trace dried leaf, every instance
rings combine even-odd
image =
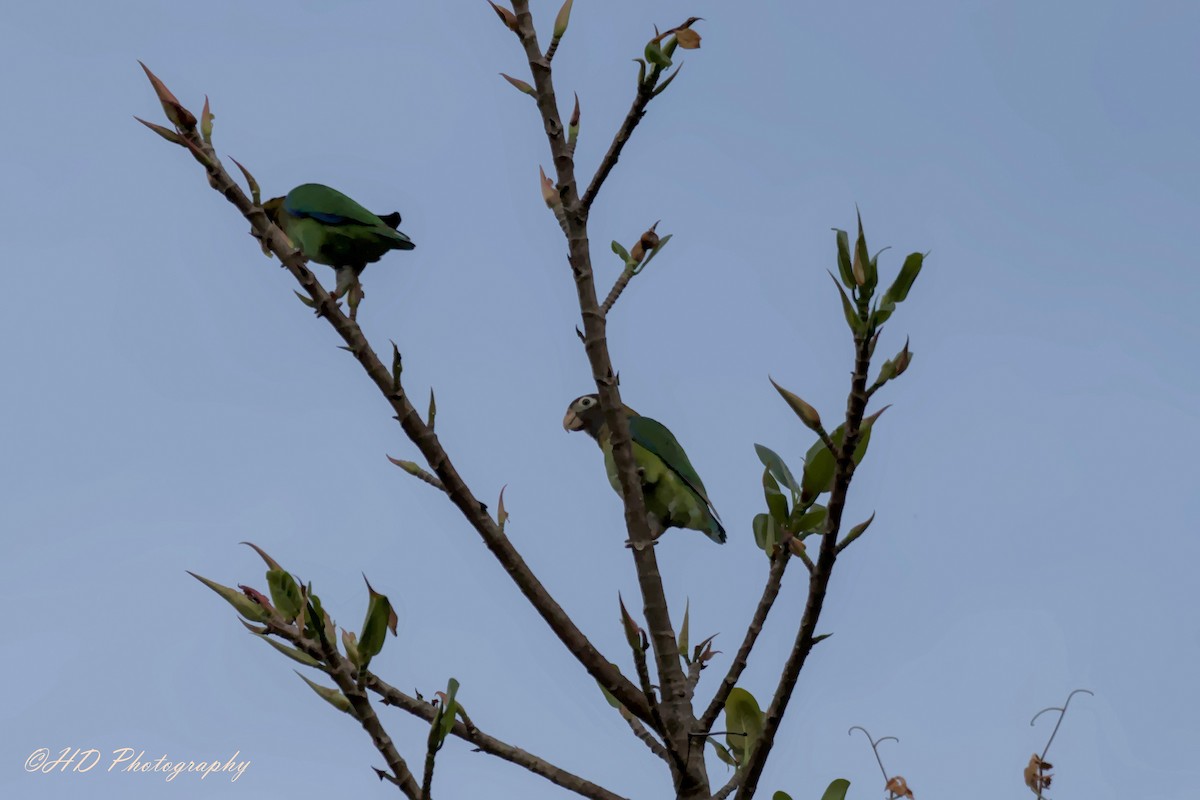
[[[1036,794],[1040,795],[1042,791],[1050,786],[1053,776],[1047,772],[1052,768],[1052,764],[1044,761],[1035,753],[1031,757],[1024,771],[1024,781],[1028,788]]]
[[[696,49],[700,47],[701,37],[698,33],[688,28],[682,28],[675,31],[675,36],[679,47],[685,49]]]
[[[913,800],[913,793],[909,788],[904,778],[900,776],[894,776],[886,783],[885,790],[895,795]]]

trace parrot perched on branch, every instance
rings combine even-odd
[[[363,295],[357,280],[367,264],[377,261],[390,250],[411,250],[416,246],[405,234],[397,230],[402,218],[399,213],[376,215],[345,195],[327,186],[310,183],[293,188],[285,197],[272,198],[263,203],[263,209],[271,220],[281,229],[308,260],[336,268],[337,278],[334,299],[349,293],[352,313]]]
[[[701,531],[718,544],[726,542],[726,533],[699,477],[683,449],[673,434],[658,421],[641,416],[625,405],[632,442],[633,453],[640,477],[647,510],[653,519],[652,534],[656,537],[671,527],[688,528]],[[613,457],[609,431],[600,408],[598,394],[588,394],[571,401],[563,421],[563,428],[568,431],[585,431],[598,443],[603,452],[609,481],[620,496],[620,487]]]

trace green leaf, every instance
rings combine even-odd
[[[644,258],[640,265],[637,266],[634,274],[640,274],[648,265],[653,258],[662,250],[674,234],[668,234],[661,237],[659,241]]]
[[[743,763],[752,752],[762,731],[763,723],[763,713],[751,692],[736,686],[730,693],[725,704],[726,727],[727,731],[726,740],[730,750],[739,763]]]
[[[244,541],[240,543],[253,549],[264,561],[267,565],[269,570],[282,570],[282,566],[261,548],[250,542]]]
[[[630,255],[625,247],[615,240],[613,240],[611,244],[611,248],[613,252],[623,259],[626,266],[628,266],[633,262]]]
[[[772,796],[772,800],[792,800],[791,796],[786,793],[782,791],[776,791]]]
[[[770,473],[769,469],[764,468],[762,480],[764,495],[768,510],[777,527],[782,528],[786,526],[788,519],[788,506],[787,501],[781,491],[778,483]]]
[[[433,388],[431,386],[430,393],[430,397],[427,416],[426,424],[430,431],[434,431],[437,410],[434,392]]]
[[[802,476],[802,501],[810,501],[816,498],[819,494],[829,491],[832,486],[836,463],[833,455],[819,438],[814,450],[810,449],[809,454]],[[840,425],[830,436],[836,448],[840,443],[844,428]]]
[[[328,615],[323,609],[319,597],[314,594],[310,583],[307,588],[307,609],[305,615],[305,633],[313,638],[320,639],[321,632],[326,632],[326,638],[331,638],[328,632],[333,627]]]
[[[369,664],[370,660],[382,650],[388,630],[396,636],[397,616],[386,596],[375,591],[368,581],[369,601],[367,611],[359,638],[359,651],[363,667]]]
[[[845,800],[850,784],[849,780],[841,779],[836,779],[830,783],[823,795],[821,800]]]
[[[924,254],[918,253],[912,253],[907,256],[897,277],[884,295],[884,300],[899,303],[906,299],[911,288],[922,267]]]
[[[357,667],[361,667],[361,657],[359,653],[356,636],[353,632],[343,629],[341,635],[343,647],[348,659]]]
[[[847,322],[852,331],[856,333],[862,333],[865,329],[863,320],[859,317],[845,291],[834,276],[830,273],[839,292],[842,302],[844,315]]]
[[[348,713],[351,711],[351,705],[349,701],[341,692],[336,689],[322,686],[310,680],[305,676],[296,672],[310,688],[322,698],[339,710]]]
[[[269,569],[266,574],[266,578],[272,602],[283,617],[285,621],[291,622],[298,616],[303,605],[299,587],[293,576],[280,568]]]
[[[825,506],[816,503],[802,513],[796,514],[804,508],[800,506],[792,511],[791,528],[794,533],[799,534],[818,531],[824,524],[827,511]]]
[[[319,662],[307,654],[295,648],[287,646],[267,635],[263,634],[254,634],[285,655],[301,664],[312,667],[319,667]]]
[[[659,68],[668,68],[672,64],[671,60],[665,53],[657,41],[652,40],[646,44],[644,55],[647,61]]]
[[[878,282],[877,260],[869,256],[862,224],[861,215],[856,208],[858,228],[858,235],[856,241],[854,258],[858,262],[863,273],[864,281],[863,287],[865,296],[869,298]]]
[[[796,394],[782,387],[769,376],[770,382],[793,411],[801,420],[804,425],[814,431],[820,431],[822,427],[820,416],[816,409]]]
[[[856,285],[852,270],[852,265],[849,247],[849,241],[847,232],[839,229],[835,229],[837,241],[837,260],[839,272],[846,288],[850,288]]]
[[[876,328],[888,320],[894,311],[896,305],[894,301],[893,302],[886,292],[872,316],[873,324]]]
[[[773,518],[769,514],[761,513],[754,517],[752,527],[756,544],[769,554],[774,546],[778,543],[779,539],[778,527]]]
[[[735,767],[739,766],[738,762],[726,747],[713,739],[709,738],[709,742],[715,749],[719,760],[730,766]]]
[[[219,584],[195,573],[187,572],[231,604],[239,614],[246,619],[264,623],[271,618],[267,610],[236,589]]]
[[[456,694],[460,684],[455,678],[449,680],[445,697],[432,723],[435,729],[436,749],[440,749],[448,735],[452,731],[458,708]]]
[[[808,451],[805,468],[802,478],[802,500],[808,501],[831,489],[836,465],[834,456],[819,438]],[[856,465],[860,463],[865,455],[870,439],[872,427],[875,421],[888,407],[886,406],[878,412],[864,419],[860,428],[859,440],[852,458]],[[844,436],[844,424],[837,427],[829,436],[836,449],[841,447]]]
[[[756,453],[763,464],[780,484],[788,487],[793,494],[793,503],[797,499],[800,493],[800,487],[787,465],[778,454],[766,446],[757,443],[754,445]]]

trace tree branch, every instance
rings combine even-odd
[[[698,732],[707,733],[711,730],[729,695],[747,665],[749,656],[760,633],[767,617],[780,591],[782,579],[789,560],[789,552],[785,549],[773,559],[763,591],[741,645],[735,655],[725,676],[700,720]]]
[[[836,454],[835,474],[827,508],[826,527],[822,534],[818,557],[810,579],[807,601],[793,647],[786,661],[775,692],[765,715],[762,733],[741,771],[743,775],[735,800],[750,800],[757,789],[757,785],[803,665],[815,642],[815,632],[837,555],[837,541],[849,486],[855,470],[853,455],[859,441],[867,401],[866,388],[870,363],[869,336],[855,335],[855,367],[847,402],[844,439]]]
[[[251,201],[223,167],[212,146],[204,141],[195,127],[187,129],[176,127],[177,137],[206,170],[210,185],[228,199],[252,225],[252,233],[275,255],[309,295],[318,316],[324,317],[346,343],[345,349],[353,355],[389,403],[399,423],[439,479],[445,491],[522,592],[562,642],[593,678],[641,720],[650,722],[650,709],[643,695],[608,659],[601,655],[549,593],[461,478],[432,430],[427,427],[405,393],[399,379],[391,374],[370,346],[358,324],[346,316],[308,268],[302,255],[269,219],[263,209]]]
[[[724,800],[737,789],[741,782],[742,778],[742,769],[737,769],[725,785],[713,795],[712,800]]]
[[[411,800],[430,800],[423,793],[403,758],[399,754],[370,703],[369,698],[356,679],[355,669],[322,634],[320,644],[302,636],[303,622],[297,625],[296,637],[288,636],[294,643],[307,645],[309,655],[324,662],[326,666],[325,673],[329,675],[349,702],[352,714],[371,738],[373,744],[385,760],[392,772],[392,782]],[[283,627],[283,622],[273,613],[269,629],[278,634]],[[305,617],[302,611],[301,620]]]
[[[592,800],[626,800],[621,796],[556,766],[546,760],[485,733],[473,724],[468,724],[460,720],[455,720],[451,733],[457,737],[471,743],[481,751],[522,767],[565,789]],[[397,707],[419,718],[431,723],[438,709],[430,703],[413,697],[402,692],[368,671],[364,677],[364,686],[382,697],[385,704]]]
[[[553,158],[557,179],[557,187],[567,218],[569,261],[575,280],[584,332],[584,342],[610,435],[610,444],[621,490],[645,616],[662,689],[665,731],[661,731],[666,748],[680,755],[686,752],[688,731],[694,721],[686,700],[686,687],[657,562],[628,427],[607,345],[605,320],[596,295],[587,234],[587,207],[578,194],[573,160],[557,105],[550,66],[540,51],[527,0],[514,0],[513,8],[518,20],[517,33],[525,51],[535,89],[534,95]],[[701,761],[698,768],[690,770],[680,794],[697,792],[700,782],[707,793],[707,781]],[[633,121],[609,150],[612,164],[637,120]],[[588,191],[598,191],[602,177]]]
[[[622,717],[630,727],[636,738],[643,742],[656,756],[671,764],[672,760],[670,755],[660,741],[655,738],[642,724],[622,707],[620,711]]]
[[[604,182],[615,166],[625,145],[628,141],[633,131],[644,115],[647,107],[654,95],[654,91],[661,72],[656,67],[649,75],[647,80],[638,84],[637,92],[631,106],[614,137],[610,146],[582,198],[581,203],[585,216],[588,212]]]
[[[632,269],[627,267],[622,272],[615,282],[608,295],[601,306],[601,312],[606,316],[625,289],[635,274]]]

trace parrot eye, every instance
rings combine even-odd
[[[580,399],[580,408],[587,408],[594,404],[593,398],[585,397]]]

